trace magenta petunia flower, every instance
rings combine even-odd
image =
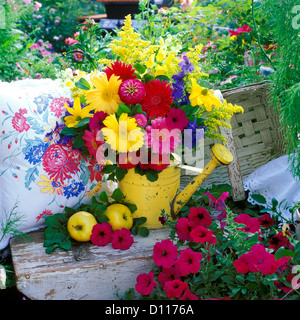
[[[134,79],[128,79],[121,83],[121,84],[118,91],[120,98],[125,104],[134,105],[141,102],[145,95],[146,95],[146,91],[145,90],[144,85],[140,80]]]
[[[281,247],[287,247],[289,243],[289,241],[287,237],[280,231],[274,236],[270,239],[269,244],[269,249],[274,249],[272,250],[276,251]]]
[[[180,300],[199,300],[199,298],[188,289],[187,288],[181,298],[178,299]]]
[[[256,218],[251,218],[251,216],[247,214],[244,213],[234,218],[234,222],[236,223],[243,224],[246,226],[243,228],[237,228],[237,230],[240,230],[245,232],[254,233],[260,230],[260,223],[258,219]]]
[[[199,271],[200,267],[200,260],[202,260],[202,254],[198,252],[194,252],[192,249],[188,248],[180,252],[180,256],[176,262],[176,266],[180,269],[182,277],[183,276],[187,275],[190,273],[196,273]]]
[[[100,130],[104,127],[103,122],[107,116],[107,113],[106,113],[102,111],[98,111],[92,116],[94,117],[91,117],[89,122],[89,126],[91,130]]]
[[[187,118],[186,117],[186,112],[178,108],[177,109],[173,108],[168,112],[168,113],[166,117],[166,123],[169,129],[173,130],[174,129],[178,129],[181,131],[183,131],[186,126],[187,126],[189,122]]]
[[[192,241],[204,244],[205,243],[211,244],[215,244],[216,243],[216,239],[212,231],[207,229],[203,226],[198,226],[191,231],[191,237]]]
[[[188,214],[188,218],[192,226],[192,227],[201,226],[208,226],[212,223],[212,219],[210,215],[206,209],[202,207],[198,208],[193,207],[191,208],[190,209],[190,213]]]
[[[127,228],[123,228],[119,230],[115,230],[112,235],[112,247],[115,249],[128,250],[132,245],[134,241],[134,240],[131,234],[130,230],[126,229]]]
[[[184,240],[191,241],[191,237],[190,234],[192,230],[192,226],[188,218],[183,217],[178,219],[176,224],[175,226],[177,234],[180,240]]]
[[[155,273],[151,272],[146,274],[147,273],[139,274],[137,277],[137,282],[135,286],[135,290],[139,293],[145,295],[149,295],[152,291],[157,285],[157,284],[154,280],[154,274]]]
[[[169,281],[175,280],[176,279],[180,279],[181,275],[181,273],[179,269],[174,265],[175,266],[173,266],[169,268],[162,268],[162,271],[159,273],[158,278],[159,283],[164,287],[164,284]]]
[[[183,294],[188,288],[188,283],[182,281],[178,279],[174,279],[176,280],[166,282],[164,288],[167,298],[180,298]]]
[[[267,214],[264,214],[258,218],[258,220],[260,223],[261,227],[268,228],[266,227],[270,227],[274,225],[274,220],[270,215],[266,213]]]
[[[99,223],[94,226],[92,230],[91,238],[91,242],[95,245],[100,246],[105,246],[111,242],[112,238],[112,229],[111,225],[105,222],[101,223]]]
[[[161,266],[165,268],[169,268],[173,266],[178,256],[178,252],[176,247],[171,240],[167,239],[160,241],[159,243],[158,241],[154,246],[153,251],[153,258],[154,262],[157,266]]]

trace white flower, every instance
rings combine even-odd
[[[0,266],[0,289],[6,289],[6,273],[5,269],[1,264]]]

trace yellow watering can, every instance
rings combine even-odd
[[[119,183],[119,188],[125,197],[124,201],[132,203],[136,205],[137,209],[134,213],[134,217],[147,217],[146,228],[153,229],[163,228],[159,218],[164,208],[165,214],[175,216],[200,186],[217,165],[228,165],[233,161],[233,157],[230,151],[224,146],[220,144],[216,144],[212,147],[211,154],[212,158],[202,171],[187,185],[181,193],[179,193],[180,187],[180,168],[185,167],[175,163],[159,173],[159,177],[155,182],[151,182],[144,176],[135,173],[134,169],[130,169],[125,176]]]

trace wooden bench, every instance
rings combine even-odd
[[[76,19],[81,21],[85,21],[91,19],[92,19],[97,22],[104,19],[107,19],[107,15],[105,12],[104,14],[90,15],[89,15],[78,17]]]
[[[50,254],[45,253],[43,230],[29,233],[32,241],[25,243],[15,238],[11,239],[10,243],[13,262],[16,277],[17,289],[21,292],[28,298],[34,300],[117,300],[117,292],[121,298],[129,288],[135,288],[137,274],[150,272],[153,262],[152,257],[153,251],[153,247],[156,242],[167,238],[169,231],[166,227],[161,229],[151,230],[149,236],[145,238],[138,236],[134,236],[134,243],[130,249],[124,251],[112,248],[110,244],[105,247],[98,247],[90,243],[73,243],[71,251],[57,250]]]

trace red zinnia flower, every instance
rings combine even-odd
[[[148,118],[166,117],[165,116],[171,109],[170,105],[172,104],[173,100],[172,94],[173,90],[170,86],[167,81],[161,81],[158,79],[154,79],[144,85],[146,91],[146,95],[143,99],[141,103],[143,111],[147,113]]]
[[[283,235],[284,234],[280,231],[274,236],[270,239],[269,244],[270,244],[268,248],[270,249],[274,249],[274,251],[277,251],[281,246],[285,247],[287,246],[289,242],[287,237]]]
[[[202,207],[198,208],[192,207],[191,209],[190,207],[190,212],[188,215],[188,219],[190,220],[192,227],[201,226],[208,226],[212,223],[212,219],[210,215],[206,209]]]
[[[120,229],[122,230],[115,230],[112,235],[112,246],[115,250],[116,249],[126,250],[130,248],[134,241],[133,237],[132,237],[131,233],[128,229],[124,228]]]
[[[190,273],[196,273],[199,271],[200,267],[200,261],[202,258],[202,254],[198,252],[195,252],[191,249],[189,248],[182,251],[181,251],[179,259],[176,262],[176,267],[177,265],[181,272],[182,277],[183,276],[187,275]]]
[[[121,100],[126,104],[136,104],[141,102],[146,93],[144,86],[144,85],[140,80],[134,79],[128,79],[121,83],[120,87],[118,92]]]
[[[128,170],[132,168],[136,167],[137,164],[136,153],[134,152],[130,153],[121,153],[119,154],[118,163],[119,167],[123,168],[124,169]]]
[[[153,272],[147,273],[149,274],[144,273],[137,276],[137,282],[135,286],[135,290],[139,293],[145,295],[149,295],[152,291],[157,285],[157,284],[154,280],[154,274]]]
[[[260,223],[258,219],[256,218],[252,218],[247,214],[244,213],[234,218],[234,222],[236,223],[243,224],[246,226],[243,228],[239,228],[236,230],[240,230],[245,232],[254,233],[260,230]]]
[[[104,127],[103,122],[108,115],[105,112],[101,111],[97,111],[94,115],[94,116],[90,118],[89,125],[90,129],[93,130],[100,130]]]
[[[162,271],[159,273],[158,278],[159,283],[164,287],[164,284],[169,281],[172,281],[176,279],[180,279],[181,275],[181,273],[179,269],[175,266],[170,267],[172,268],[162,268]]]
[[[169,155],[165,154],[152,154],[151,159],[149,166],[152,169],[157,171],[161,171],[165,169],[169,166],[170,160],[170,159]]]
[[[93,226],[91,237],[91,241],[94,245],[101,246],[105,246],[112,241],[112,229],[111,225],[105,222],[103,223],[99,223]]]
[[[238,35],[241,33],[248,33],[252,31],[252,28],[249,27],[249,25],[244,25],[244,26],[239,28],[234,31],[235,30],[230,30],[229,29],[230,37]]]
[[[134,75],[135,69],[129,64],[130,65],[126,65],[124,62],[116,61],[112,63],[110,67],[106,67],[106,68],[102,70],[106,73],[108,80],[109,80],[112,74],[119,76],[120,80],[124,81],[128,79],[134,79],[138,76]]]
[[[184,291],[188,289],[188,283],[182,281],[178,279],[174,279],[176,280],[166,282],[164,288],[167,298],[180,298],[184,292]]]
[[[180,240],[184,240],[191,241],[191,237],[190,234],[192,230],[192,226],[191,223],[188,218],[185,218],[183,217],[178,219],[176,224],[175,226],[177,234]]]
[[[260,223],[261,227],[266,227],[264,228],[270,227],[274,225],[274,220],[270,215],[266,213],[266,214],[263,215],[258,218],[258,220]]]
[[[214,244],[216,243],[216,239],[212,231],[207,229],[203,226],[199,226],[197,227],[191,231],[191,238],[193,242],[204,243]]]
[[[165,268],[169,268],[174,265],[176,260],[178,256],[177,248],[170,239],[166,239],[159,242],[158,242],[154,245],[153,252],[153,258],[154,262],[157,266],[161,266]]]

